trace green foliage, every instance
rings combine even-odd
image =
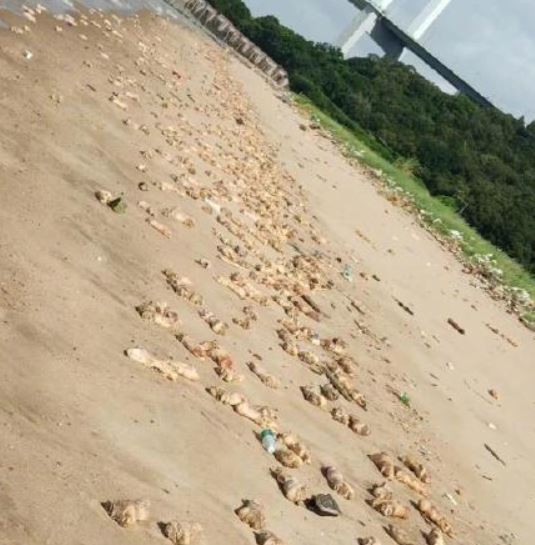
[[[250,10],[247,7],[242,0],[212,0],[210,3],[214,6],[213,7],[223,14],[229,19],[238,27],[243,31],[244,27],[252,21]]]
[[[411,176],[417,176],[420,171],[420,164],[416,159],[412,158],[406,158],[400,157],[394,162],[394,166],[399,170],[405,174]]]
[[[349,129],[373,151],[389,161],[395,162],[405,174],[418,176],[433,195],[440,196],[484,236],[518,260],[531,271],[535,273],[535,123],[526,126],[523,119],[518,120],[495,109],[482,107],[463,96],[449,96],[405,65],[375,56],[345,60],[338,49],[330,45],[310,42],[282,25],[273,16],[253,18],[241,0],[212,0],[213,5],[235,23],[243,32],[289,72],[291,89],[304,94],[332,118]]]
[[[335,121],[318,108],[306,97],[299,95],[295,99],[299,107],[314,120],[319,122],[336,140],[345,151],[348,156],[359,160],[374,169],[382,170],[385,179],[390,181],[395,188],[400,188],[411,196],[417,209],[426,211],[428,220],[435,230],[444,235],[450,236],[452,230],[456,231],[462,235],[461,249],[467,257],[492,255],[497,268],[503,270],[503,280],[505,285],[526,290],[535,300],[535,278],[527,272],[525,268],[479,235],[473,228],[469,226],[457,212],[452,206],[453,202],[448,198],[439,198],[432,196],[421,181],[407,174],[372,150],[351,131]],[[523,317],[526,322],[533,323],[535,328],[535,312],[528,312]],[[462,194],[457,199],[458,203],[462,204]]]

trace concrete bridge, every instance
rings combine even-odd
[[[476,102],[484,106],[492,106],[490,101],[420,44],[420,40],[448,6],[452,0],[430,0],[425,8],[409,26],[408,30],[403,30],[388,17],[387,9],[394,0],[348,0],[357,7],[360,11],[351,24],[338,39],[337,43],[346,57],[350,51],[366,33],[370,35],[388,58],[399,60],[405,49],[412,52],[453,86],[459,92],[469,97]]]

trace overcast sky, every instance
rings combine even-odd
[[[465,79],[500,108],[518,117],[522,115],[529,121],[535,118],[535,0],[452,0],[449,6],[424,37],[422,43],[442,61]],[[308,38],[318,41],[333,42],[350,22],[356,13],[356,8],[346,0],[244,0],[254,15],[274,14],[281,22]],[[405,29],[428,0],[394,0],[389,10],[391,17]],[[375,50],[373,43],[367,40],[353,52],[364,55]],[[419,67],[418,59],[406,54],[402,60]]]

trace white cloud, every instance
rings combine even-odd
[[[535,36],[532,29],[535,18],[535,2],[531,0],[453,0],[449,7],[431,29],[424,40],[425,45],[443,61],[501,108],[517,116],[525,115],[527,119],[535,119],[535,103],[531,99],[535,83]],[[345,0],[245,0],[255,15],[273,13],[285,24],[307,37],[319,41],[333,41],[350,21],[356,9]],[[401,25],[408,25],[427,0],[395,0],[388,13]]]
[[[342,31],[344,23],[351,19],[355,13],[355,8],[344,0],[245,0],[254,16],[272,14],[278,17],[282,23],[290,27],[309,39],[321,42],[333,42]],[[306,9],[303,8],[306,3]]]

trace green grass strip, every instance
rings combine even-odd
[[[410,196],[416,208],[423,212],[428,224],[440,235],[451,238],[458,232],[462,236],[457,239],[464,256],[469,260],[480,259],[486,256],[491,260],[492,266],[501,271],[501,283],[508,288],[524,290],[535,301],[535,278],[517,262],[478,234],[475,229],[468,225],[456,210],[438,198],[431,195],[421,180],[411,175],[411,160],[393,164],[374,151],[353,132],[335,121],[315,106],[309,99],[302,95],[294,95],[294,100],[299,109],[331,134],[346,156],[357,160],[375,170],[381,170],[384,183],[394,189],[400,189]],[[523,314],[522,319],[535,325],[535,310]]]

